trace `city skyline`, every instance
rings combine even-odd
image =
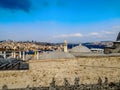
[[[61,42],[65,40],[69,42],[78,42],[99,41],[116,40],[117,35],[120,30],[120,5],[119,7],[120,1],[118,0],[0,0],[0,40],[10,39],[13,40],[32,40],[44,42]]]

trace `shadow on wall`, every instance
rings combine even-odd
[[[64,80],[63,86],[57,86],[55,82],[56,82],[54,77],[53,79],[52,77],[52,80],[49,87],[29,87],[29,85],[25,88],[20,88],[12,89],[8,89],[7,85],[4,85],[2,88],[2,90],[120,90],[120,81],[118,82],[109,82],[107,77],[105,77],[105,81],[103,82],[101,78],[99,76],[98,83],[94,84],[81,84],[79,83],[80,79],[76,77],[74,80],[74,84],[72,85],[71,86],[69,82],[65,77]]]

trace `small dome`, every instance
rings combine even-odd
[[[79,46],[73,47],[73,48],[69,50],[69,52],[74,53],[90,53],[91,52],[90,49],[80,44]]]
[[[55,52],[43,53],[39,58],[39,59],[43,59],[47,60],[52,59],[66,59],[75,58],[72,54],[65,52],[60,51],[62,52],[59,51],[53,51]]]

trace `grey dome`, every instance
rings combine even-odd
[[[79,46],[73,47],[73,48],[69,50],[69,52],[74,53],[90,53],[91,52],[90,49],[80,44]]]
[[[59,52],[61,51],[53,51],[55,52],[44,53],[41,55],[40,55],[39,59],[46,59],[44,60],[53,59],[66,59],[75,58],[72,54],[65,52],[61,52],[63,51]]]

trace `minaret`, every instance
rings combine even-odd
[[[67,41],[65,39],[64,44],[64,52],[67,52]]]

